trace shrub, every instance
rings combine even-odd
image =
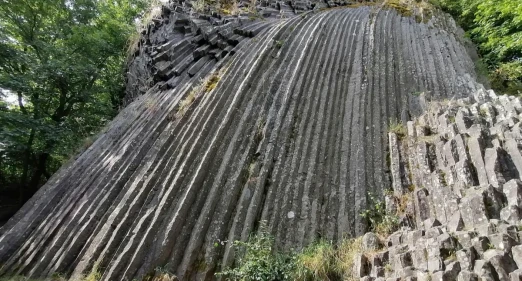
[[[273,237],[267,232],[266,223],[262,223],[258,233],[250,238],[247,242],[235,241],[234,244],[238,253],[239,258],[235,267],[216,274],[225,278],[225,280],[239,280],[243,281],[258,280],[268,281],[277,280],[293,280],[293,273],[295,269],[295,255],[275,253],[273,247],[274,242]]]
[[[372,193],[368,193],[367,200],[368,204],[368,208],[359,214],[360,216],[367,220],[369,230],[377,233],[382,236],[386,236],[394,231],[398,229],[399,224],[399,220],[397,216],[393,214],[386,214],[385,202],[375,197]]]

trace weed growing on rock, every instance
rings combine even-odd
[[[417,139],[420,142],[424,142],[430,144],[434,144],[438,141],[440,137],[437,135],[431,135],[427,136],[418,136]]]
[[[392,133],[395,133],[399,139],[401,139],[406,136],[407,132],[406,128],[402,122],[398,121],[391,120],[389,123],[388,127],[388,131]]]
[[[413,15],[413,12],[410,6],[405,3],[403,2],[405,1],[397,0],[387,0],[389,1],[385,1],[384,4],[387,7],[389,7],[394,9],[400,14],[403,16],[408,17]]]
[[[223,74],[224,70],[220,70],[214,71],[211,75],[207,76],[207,78],[200,80],[198,84],[194,86],[187,96],[179,103],[178,109],[175,115],[175,117],[179,118],[183,116],[187,111],[190,106],[194,101],[198,97],[203,94],[207,93],[215,89]]]
[[[195,1],[191,1],[193,10],[199,13],[203,12],[207,5],[205,2],[205,0],[197,0]]]
[[[354,239],[347,239],[343,240],[337,250],[336,265],[336,271],[343,275],[344,280],[353,280],[352,272],[354,264],[354,260],[355,256],[361,252],[362,242],[362,236]]]
[[[299,280],[330,280],[331,275],[335,272],[336,252],[332,243],[327,241],[322,240],[304,249],[297,257],[296,275]]]
[[[176,276],[168,271],[166,268],[162,267],[156,267],[153,273],[149,274],[148,276],[144,277],[142,281],[176,281],[178,280]]]
[[[96,262],[93,267],[90,273],[83,278],[82,281],[95,281],[100,280],[102,276],[98,268],[98,264]]]
[[[397,210],[399,214],[405,214],[409,203],[412,201],[412,194],[410,193],[406,193],[396,198],[396,199],[398,207],[398,210]]]
[[[480,108],[479,112],[479,116],[483,118],[487,118],[489,115],[489,114],[488,110],[484,108]]]
[[[433,11],[434,7],[426,1],[419,0],[384,0],[381,5],[385,8],[390,8],[396,10],[401,16],[408,17],[415,16],[415,20],[420,23],[420,22],[427,23],[431,19],[433,15]]]
[[[199,86],[195,86],[189,93],[180,103],[178,107],[177,116],[180,117],[184,115],[194,100],[195,100],[196,94],[201,87],[201,85],[197,85]]]
[[[217,85],[217,84],[220,80],[221,77],[219,72],[214,72],[210,77],[210,78],[205,81],[205,86],[204,88],[205,92],[209,92],[213,90]]]
[[[226,15],[237,15],[241,13],[244,9],[240,9],[239,6],[239,1],[233,0],[231,1],[218,1],[220,2],[221,10],[220,8],[221,13],[225,14]]]
[[[283,46],[284,42],[283,40],[274,40],[274,44],[277,48],[281,48]]]
[[[399,219],[396,215],[386,214],[385,202],[375,197],[372,193],[368,193],[367,199],[368,205],[367,209],[360,213],[360,216],[367,220],[369,230],[378,234],[382,236],[386,236],[390,234],[394,231],[398,229],[399,223]]]

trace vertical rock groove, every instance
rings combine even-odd
[[[419,23],[392,10],[358,7],[309,12],[287,19],[230,22],[215,26],[202,19],[195,19],[169,9],[163,17],[169,20],[147,33],[151,46],[146,56],[144,46],[130,65],[129,75],[151,76],[147,86],[129,76],[128,88],[139,89],[130,93],[128,105],[109,125],[94,144],[56,174],[0,231],[0,274],[22,274],[37,277],[62,272],[74,277],[90,270],[95,265],[102,270],[103,280],[130,280],[144,275],[159,266],[167,268],[181,279],[209,278],[223,266],[230,265],[235,256],[230,241],[245,240],[264,219],[280,249],[300,248],[320,237],[334,240],[361,234],[366,226],[358,215],[366,206],[366,192],[379,193],[390,184],[386,161],[387,129],[390,120],[404,120],[419,112],[419,91],[440,99],[465,96],[477,89],[473,64],[447,20],[434,18],[429,23]],[[217,77],[215,88],[203,90],[210,82],[211,77]],[[222,246],[214,247],[217,241],[229,241]]]

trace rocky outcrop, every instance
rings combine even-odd
[[[407,135],[399,136],[394,133],[389,133],[393,181],[394,197],[411,194],[410,211],[401,214],[402,229],[390,235],[386,242],[386,247],[377,251],[388,259],[368,264],[371,273],[357,276],[365,280],[521,280],[522,252],[521,212],[522,204],[522,187],[520,166],[522,137],[520,127],[522,119],[522,105],[519,97],[497,96],[494,92],[480,90],[471,98],[426,103],[427,113],[407,123]],[[391,197],[387,202],[398,202]],[[406,215],[413,219],[405,220]]]
[[[234,262],[233,240],[245,240],[264,219],[280,250],[299,248],[321,237],[331,240],[363,234],[366,224],[358,215],[366,206],[366,192],[379,193],[390,184],[386,155],[389,120],[409,120],[411,114],[422,112],[419,93],[426,92],[439,99],[476,92],[473,64],[458,37],[453,21],[437,17],[424,24],[379,6],[316,10],[295,16],[256,18],[239,16],[230,18],[187,14],[182,6],[172,3],[163,8],[162,15],[149,25],[129,66],[128,105],[88,149],[60,170],[0,231],[0,274],[18,274],[37,277],[61,273],[73,279],[96,268],[102,275],[102,280],[130,280],[144,276],[158,267],[175,274],[182,280],[206,280],[214,278],[214,273]],[[477,196],[486,196],[513,178],[502,173],[503,164],[489,161],[483,163],[491,187],[477,192]],[[487,153],[504,160],[504,150],[492,148]],[[468,161],[453,159],[456,167],[466,168]],[[498,215],[511,216],[513,211],[497,208]],[[445,209],[436,218],[448,220],[450,215]],[[447,206],[459,211],[457,201],[447,201]],[[448,181],[455,181],[457,176],[447,172]],[[277,0],[279,14],[286,7]],[[271,1],[266,1],[265,10],[271,11]],[[403,265],[409,264],[410,257],[403,256]],[[430,186],[413,182],[429,190]],[[472,214],[470,219],[480,219]]]

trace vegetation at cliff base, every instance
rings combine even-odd
[[[290,280],[301,281],[324,280],[356,280],[353,273],[356,256],[362,254],[362,237],[344,239],[337,245],[325,240],[319,240],[298,251],[281,252],[277,250],[274,244],[274,239],[270,234],[266,225],[263,221],[257,234],[251,236],[249,240],[245,242],[237,241],[233,242],[236,252],[237,259],[234,266],[216,274],[224,280],[251,281],[257,280],[268,281],[275,281]]]
[[[118,111],[124,92],[124,72],[125,52],[130,36],[136,33],[135,20],[140,17],[148,4],[145,0],[0,0],[0,191],[0,206],[10,205],[18,206],[30,198],[43,183],[68,159],[80,150],[88,147],[95,140],[95,135]],[[0,212],[0,221],[7,215]]]

